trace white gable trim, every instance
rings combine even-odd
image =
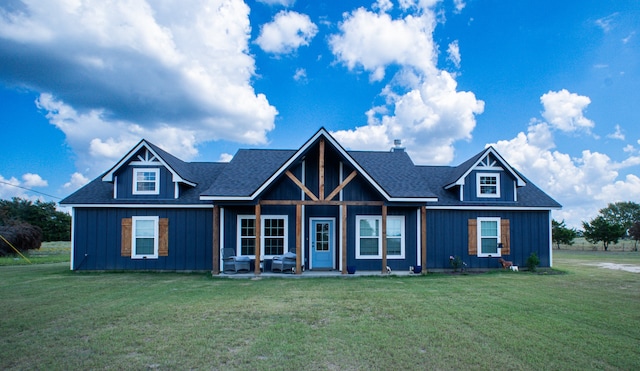
[[[446,190],[454,186],[463,186],[465,183],[465,178],[474,170],[480,168],[483,170],[504,170],[511,174],[516,180],[517,187],[521,187],[527,185],[523,178],[518,175],[514,170],[504,159],[493,147],[488,147],[483,155],[479,158],[477,162],[470,166],[465,173],[460,176],[455,182],[445,187]],[[500,162],[502,166],[494,163],[488,164],[485,163],[485,166],[478,166],[486,160],[489,154],[493,154]]]
[[[172,182],[181,182],[194,187],[198,184],[186,180],[179,176],[179,174],[164,161],[161,156],[154,151],[143,138],[125,157],[124,157],[102,177],[102,181],[107,182],[113,182],[115,172],[117,171],[131,160],[134,155],[144,148],[152,155],[151,159],[155,158],[152,164],[156,164],[155,160],[159,161],[172,175]],[[132,163],[141,164],[140,159],[136,158]]]

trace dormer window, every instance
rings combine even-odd
[[[492,198],[500,198],[500,173],[484,173],[480,172],[482,173],[477,173],[477,197]]]
[[[147,168],[141,168],[139,169],[133,169],[133,194],[140,195],[159,195],[159,169]]]

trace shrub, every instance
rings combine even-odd
[[[537,269],[537,267],[540,263],[540,261],[535,252],[532,252],[530,256],[528,258],[526,262],[526,264],[529,270],[532,271],[536,271]]]
[[[40,248],[42,240],[42,232],[38,227],[25,223],[19,223],[11,225],[0,226],[0,235],[9,242],[17,249],[22,252],[27,250]],[[0,256],[3,256],[15,254],[15,250],[10,246],[0,237]]]

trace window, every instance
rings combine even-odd
[[[143,194],[155,195],[159,194],[159,169],[134,169],[133,178],[133,194],[145,195]]]
[[[272,216],[266,215],[261,218],[262,223],[261,244],[261,257],[267,257],[284,254],[287,246],[287,216]],[[255,216],[242,215],[238,217],[238,255],[255,256],[256,236]]]
[[[500,173],[477,173],[477,197],[496,198],[500,197]]]
[[[239,245],[240,249],[240,255],[255,255],[255,238],[256,234],[255,227],[255,218],[240,217],[240,223],[238,223],[240,226],[240,241]]]
[[[157,217],[132,217],[132,245],[131,256],[133,259],[156,258],[158,257],[158,226],[159,218]]]
[[[500,218],[478,218],[478,228],[477,232],[478,236],[478,257],[492,257],[501,256],[501,252],[498,246],[500,239]]]
[[[382,234],[381,232],[382,220],[381,216],[356,216],[356,223],[357,227],[356,236],[356,258],[361,259],[382,259]],[[387,216],[387,258],[394,259],[404,259],[404,245],[405,244],[404,233],[404,216]]]

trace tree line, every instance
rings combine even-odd
[[[610,244],[616,244],[621,239],[627,237],[631,238],[635,240],[635,246],[634,250],[637,251],[637,244],[640,239],[640,204],[633,202],[618,202],[614,203],[609,203],[608,206],[599,210],[599,214],[588,222],[582,221],[583,230],[579,231],[574,228],[568,228],[564,221],[559,222],[552,219],[552,240],[559,250],[561,244],[572,245],[575,238],[582,236],[589,242],[595,244],[602,243],[603,249],[607,252]]]
[[[0,200],[0,235],[4,238],[0,238],[0,256],[14,253],[13,248],[7,244],[6,240],[20,251],[39,248],[42,241],[69,241],[71,237],[71,215],[57,210],[55,202],[34,201],[15,197],[10,200]]]

